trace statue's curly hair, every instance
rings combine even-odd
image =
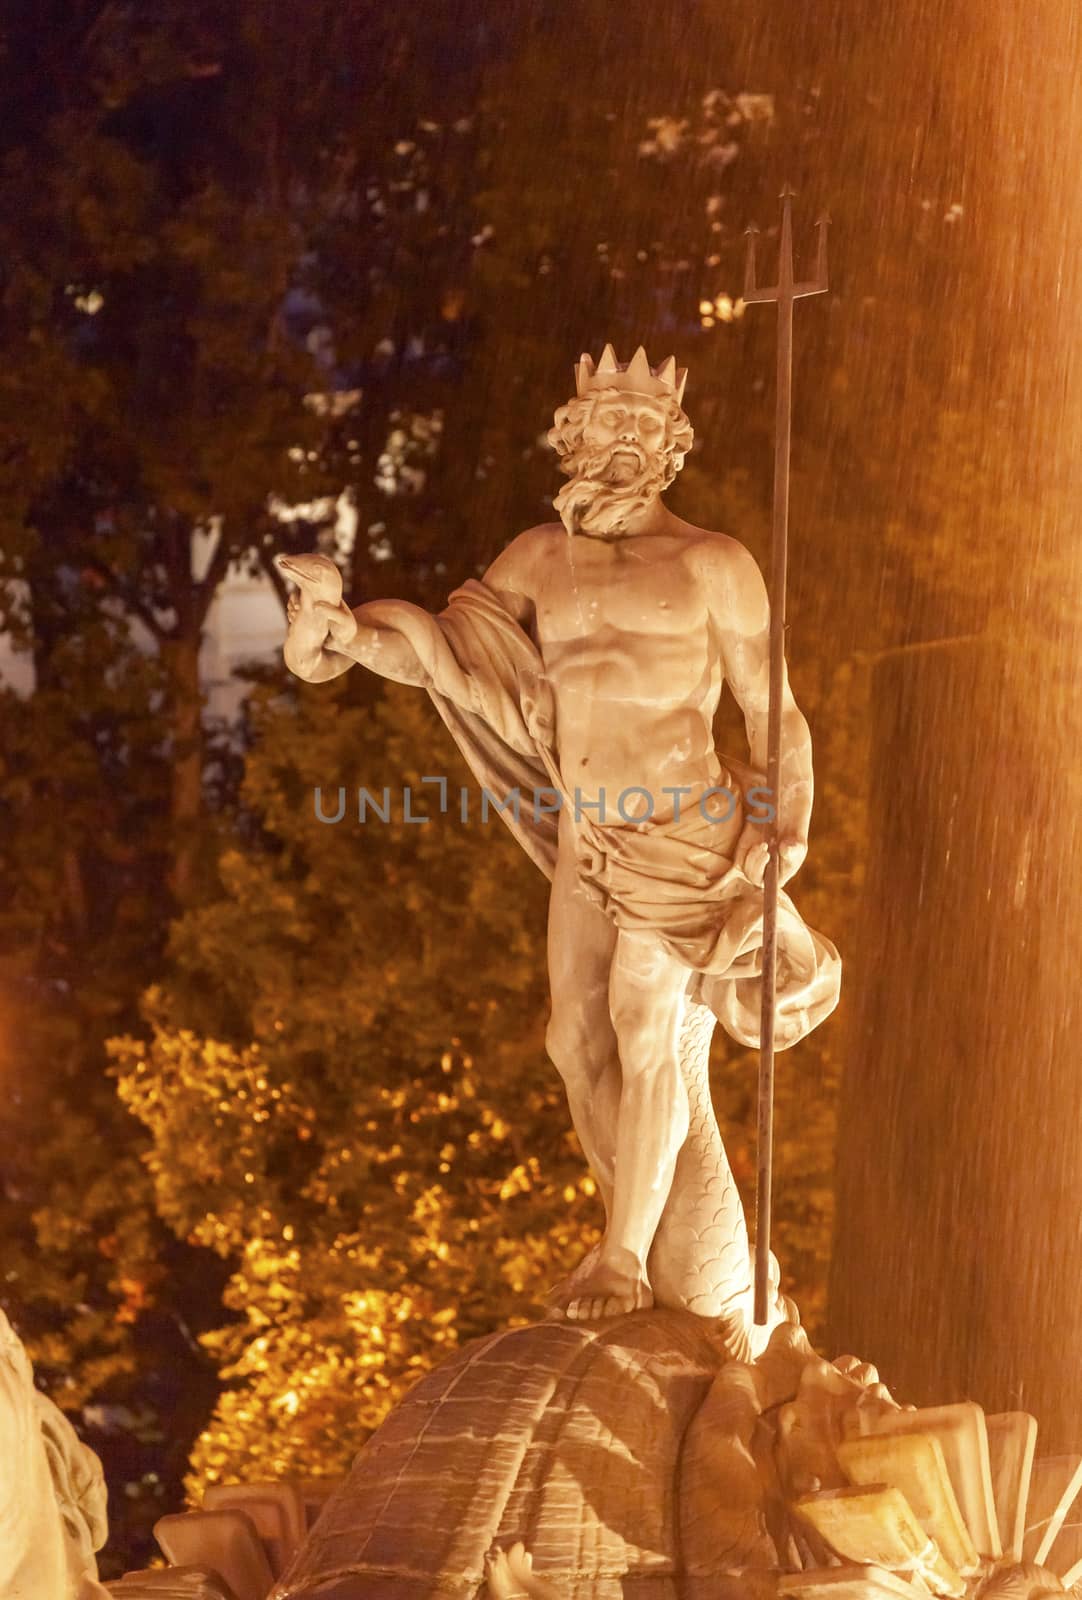
[[[586,395],[574,397],[556,410],[553,427],[548,431],[547,439],[560,458],[560,466],[565,475],[572,476],[576,472],[584,441],[584,430],[598,404],[626,393],[615,388],[590,389]],[[664,488],[671,484],[692,446],[694,436],[692,426],[675,395],[647,396],[656,402],[665,419],[666,426],[662,452],[666,459]]]

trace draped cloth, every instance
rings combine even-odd
[[[651,935],[689,970],[690,997],[709,1006],[728,1033],[744,1046],[759,1046],[764,894],[735,867],[731,853],[742,829],[749,789],[764,779],[735,760],[724,757],[717,787],[730,789],[735,800],[684,796],[679,817],[638,822],[603,822],[582,812],[573,824],[576,868],[582,892],[622,929]],[[472,579],[452,594],[438,618],[396,601],[368,603],[365,620],[405,636],[420,663],[423,684],[479,783],[501,807],[500,815],[533,860],[551,880],[556,867],[559,809],[575,810],[559,769],[555,702],[539,651],[494,590]],[[805,924],[788,894],[778,891],[775,1049],[788,1049],[833,1011],[840,989],[840,958],[832,942]],[[503,803],[517,792],[518,805]]]

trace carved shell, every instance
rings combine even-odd
[[[701,1319],[680,1311],[658,1310],[591,1325],[554,1321],[503,1332],[470,1346],[418,1384],[362,1449],[345,1484],[328,1503],[306,1544],[273,1593],[273,1600],[313,1600],[338,1594],[386,1600],[476,1596],[485,1580],[485,1557],[493,1547],[524,1542],[540,1572],[569,1600],[623,1600],[641,1590],[653,1600],[675,1600],[687,1590],[677,1586],[677,1479],[682,1443],[726,1355]]]
[[[597,1324],[553,1322],[503,1332],[469,1346],[418,1385],[368,1442],[269,1600],[471,1600],[485,1592],[486,1556],[499,1548],[523,1559],[490,1566],[491,1594],[502,1594],[517,1572],[522,1594],[576,1600],[926,1600],[930,1592],[965,1600],[1049,1600],[1077,1583],[1082,1572],[1082,1532],[1067,1516],[1082,1487],[1082,1458],[1033,1459],[1035,1424],[1015,1412],[989,1420],[971,1403],[915,1411],[898,1408],[872,1368],[847,1357],[830,1364],[815,1354],[797,1323],[780,1325],[755,1364],[727,1357],[720,1326],[682,1311],[656,1309]],[[916,1493],[923,1531],[900,1487],[903,1481]],[[942,1521],[942,1551],[928,1532],[928,1517]],[[957,1571],[941,1552],[956,1547],[964,1554]],[[861,1477],[870,1464],[903,1477]],[[998,1446],[991,1459],[987,1436],[994,1423]]]

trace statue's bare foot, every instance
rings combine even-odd
[[[649,1308],[654,1304],[653,1294],[644,1271],[631,1253],[622,1250],[616,1259],[603,1255],[600,1247],[596,1253],[591,1252],[576,1271],[550,1296],[550,1303],[569,1320],[587,1321]]]
[[[486,1558],[486,1580],[490,1600],[560,1600],[559,1591],[546,1580],[533,1572],[531,1556],[520,1541],[515,1543],[508,1551],[492,1550]]]
[[[546,1301],[553,1313],[563,1316],[569,1302],[578,1297],[580,1285],[588,1279],[600,1259],[602,1245],[600,1241],[591,1247],[570,1274],[558,1282],[547,1294]]]

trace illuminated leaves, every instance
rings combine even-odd
[[[172,942],[174,977],[145,999],[149,1038],[113,1041],[121,1097],[150,1132],[149,1164],[160,1213],[180,1236],[204,1244],[231,1262],[222,1326],[203,1341],[220,1364],[225,1389],[192,1458],[195,1480],[264,1471],[338,1472],[395,1399],[448,1349],[493,1327],[539,1315],[547,1288],[597,1237],[600,1207],[572,1138],[561,1086],[543,1054],[545,885],[498,820],[464,825],[430,793],[430,823],[410,826],[396,806],[390,823],[324,825],[314,819],[312,783],[413,782],[446,766],[451,784],[468,781],[425,700],[395,688],[377,698],[365,686],[362,704],[341,693],[262,698],[253,709],[261,736],[249,759],[244,795],[253,847],[227,846],[220,860],[220,893],[179,921]],[[469,906],[452,928],[449,906]]]

